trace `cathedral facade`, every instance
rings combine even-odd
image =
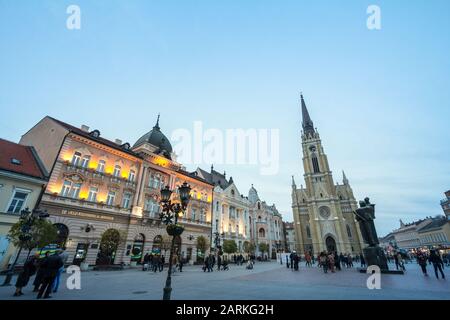
[[[297,247],[300,253],[310,252],[316,255],[323,251],[336,251],[342,253],[360,254],[364,246],[360,230],[352,212],[358,208],[350,183],[343,172],[343,184],[335,183],[329,165],[318,131],[314,127],[302,95],[301,97],[302,118],[303,118],[301,139],[302,147],[305,186],[297,187],[293,176],[292,179],[292,203]]]

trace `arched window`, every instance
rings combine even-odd
[[[163,239],[161,235],[157,235],[154,239],[153,242],[152,253],[155,254],[160,254],[161,252],[161,250]]]
[[[316,155],[314,153],[312,156],[312,161],[313,169],[314,173],[318,173],[320,172],[319,163]]]
[[[262,220],[261,216],[258,216],[258,222],[262,222]]]
[[[308,224],[306,227],[307,238],[310,239],[311,239],[311,232],[310,227]]]
[[[261,238],[265,238],[265,232],[264,228],[260,228],[259,233],[259,237]]]
[[[59,223],[54,224],[55,228],[56,226],[57,232],[56,244],[58,244],[61,248],[65,246],[69,234],[69,230],[67,226],[63,224]]]
[[[351,230],[349,226],[350,225],[346,225],[347,233],[348,237],[351,238],[352,238],[352,235]]]
[[[261,204],[259,202],[257,206],[259,211],[260,209],[261,211]]]

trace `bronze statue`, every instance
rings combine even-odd
[[[378,246],[379,242],[377,234],[374,223],[375,215],[375,204],[371,204],[369,198],[365,198],[365,200],[359,202],[360,206],[354,213],[359,224],[362,236],[365,242],[371,247]]]

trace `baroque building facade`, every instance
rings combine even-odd
[[[213,233],[218,233],[223,240],[232,240],[236,242],[237,249],[237,253],[244,253],[244,242],[251,241],[250,234],[250,204],[249,200],[240,193],[232,178],[227,179],[225,171],[223,174],[215,171],[212,165],[210,173],[200,168],[197,169],[198,176],[215,185],[214,190],[214,197],[212,227]]]
[[[48,211],[52,222],[57,226],[59,235],[58,244],[65,246],[69,255],[69,263],[79,264],[82,260],[91,265],[102,264],[107,258],[117,264],[128,264],[141,261],[143,254],[148,252],[159,253],[163,255],[167,253],[167,233],[159,218],[160,208],[159,204],[161,188],[167,185],[173,190],[184,182],[189,183],[192,189],[191,194],[192,198],[184,215],[179,220],[185,227],[185,232],[175,240],[177,253],[188,261],[195,262],[197,255],[196,240],[199,236],[203,236],[211,241],[211,211],[213,199],[213,185],[194,174],[185,171],[181,164],[177,163],[170,142],[161,131],[159,125],[159,115],[156,125],[132,146],[117,139],[113,141],[103,138],[98,130],[90,130],[86,125],[79,128],[47,116],[21,137],[20,143],[35,148],[50,175],[49,182],[41,199],[40,208]],[[116,252],[106,258],[101,251],[101,238],[106,231],[121,235],[121,241]]]
[[[250,232],[250,236],[255,246],[257,256],[264,256],[270,259],[277,259],[277,253],[284,251],[285,246],[282,216],[276,208],[275,204],[269,205],[264,201],[259,198],[258,191],[252,185],[249,191],[248,198],[250,202],[250,214],[249,218]],[[267,245],[267,251],[263,252],[261,250],[261,244]]]
[[[336,251],[346,253],[358,254],[362,252],[363,242],[359,227],[354,217],[353,211],[357,209],[357,204],[350,184],[344,173],[342,184],[334,183],[327,156],[324,151],[320,136],[311,119],[302,94],[301,98],[302,122],[301,142],[303,154],[302,162],[303,162],[305,186],[297,187],[293,175],[292,180],[292,205],[297,243],[297,249],[302,253],[311,252],[316,255],[323,251]]]

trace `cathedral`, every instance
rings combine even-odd
[[[293,176],[292,179],[292,203],[297,247],[301,253],[310,252],[316,255],[323,251],[336,251],[341,253],[361,254],[363,246],[363,242],[359,227],[354,217],[353,211],[357,209],[357,204],[352,189],[343,171],[343,184],[334,183],[332,174],[318,131],[314,127],[302,95],[301,99],[302,119],[303,117],[301,140],[302,145],[305,186],[297,187]]]

